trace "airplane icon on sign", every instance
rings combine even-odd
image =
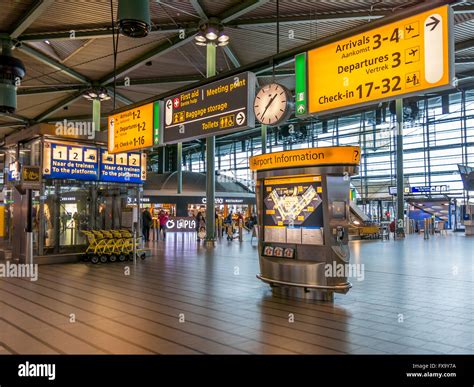
[[[415,56],[418,51],[418,49],[411,49],[410,53],[409,54],[409,55],[414,56]]]
[[[409,24],[406,28],[408,34],[415,29],[410,25]]]

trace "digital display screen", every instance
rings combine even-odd
[[[264,238],[265,242],[300,244],[323,244],[323,214],[321,176],[303,176],[301,177],[293,177],[273,179],[266,179],[264,182],[264,196],[263,200],[264,206]]]

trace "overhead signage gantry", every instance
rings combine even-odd
[[[334,112],[371,103],[420,94],[420,92],[441,90],[450,87],[454,79],[454,46],[452,34],[453,17],[450,7],[445,5],[335,42],[309,51],[296,56],[296,101],[295,108],[297,116]]]
[[[148,149],[158,145],[170,144],[227,133],[235,132],[254,127],[255,121],[253,110],[253,103],[255,95],[256,76],[250,72],[245,72],[240,74],[194,88],[167,98],[163,101],[155,101],[138,107],[114,114],[108,117],[108,153],[113,154]]]

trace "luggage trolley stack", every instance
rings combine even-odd
[[[82,232],[87,239],[88,243],[83,260],[85,261],[89,261],[94,264],[98,263],[133,261],[134,242],[134,238],[132,234],[129,230],[83,230]],[[136,257],[144,260],[146,257],[146,253],[144,249],[136,248]],[[135,238],[135,244],[138,246],[142,238]]]

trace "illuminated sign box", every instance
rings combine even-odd
[[[117,154],[111,154],[107,150],[99,148],[62,143],[44,142],[42,174],[45,179],[66,179],[90,181],[95,181],[139,184],[146,180],[146,155],[138,152],[125,152]]]
[[[146,169],[146,165],[142,165],[142,158],[140,153],[132,153],[130,152],[126,153],[112,154],[102,148],[101,153],[100,180],[106,182],[133,183],[142,183],[142,169]]]
[[[149,148],[158,145],[159,142],[160,104],[158,100],[157,102],[151,103],[132,109],[121,112],[108,117],[108,149],[109,153],[116,153],[139,150]]]
[[[63,179],[86,180],[98,180],[99,176],[99,171],[98,152],[97,148],[56,143],[45,142],[44,146],[43,161],[43,177],[50,179]]]
[[[323,165],[341,164],[346,165],[358,165],[360,161],[360,147],[356,146],[340,146],[336,147],[325,147],[286,151],[265,154],[251,157],[249,160],[249,168],[253,171],[273,169]]]
[[[253,100],[255,96],[255,89],[256,79],[254,73],[247,72],[208,84],[165,99],[164,106],[163,142],[168,144],[232,132],[254,127],[255,119],[253,112]]]
[[[449,88],[454,77],[454,47],[452,33],[452,10],[446,5],[337,41],[299,55],[295,59],[296,67],[296,114],[300,116],[338,111],[371,103],[414,95],[418,95],[422,92],[439,90]]]

